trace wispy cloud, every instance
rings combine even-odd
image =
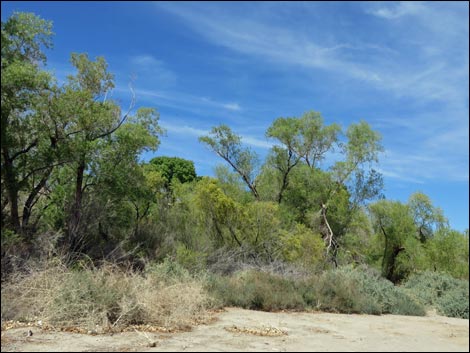
[[[130,58],[131,67],[131,71],[135,73],[137,77],[142,76],[145,80],[151,79],[155,84],[164,85],[173,85],[177,79],[177,75],[171,70],[167,66],[164,62],[155,58],[154,56],[146,54],[134,56]]]
[[[216,114],[225,111],[234,112],[238,112],[242,110],[242,108],[239,103],[233,102],[220,102],[207,97],[202,97],[178,91],[154,90],[136,88],[135,93],[138,99],[151,100],[155,100],[155,106],[165,106],[191,112],[207,113],[207,109],[211,109]],[[122,87],[117,87],[115,91],[123,93],[128,93],[130,89]]]
[[[237,103],[233,102],[229,103],[225,103],[214,101],[213,99],[206,97],[201,97],[200,100],[208,104],[209,105],[217,107],[221,107],[228,110],[233,111],[238,111],[242,110],[241,106]]]
[[[184,24],[210,42],[256,59],[262,64],[275,66],[286,65],[295,70],[301,69],[314,77],[317,72],[327,72],[334,79],[346,77],[392,97],[391,104],[409,104],[410,109],[389,125],[382,121],[376,120],[377,124],[385,123],[384,143],[388,151],[382,166],[384,172],[388,177],[413,180],[445,178],[449,180],[468,180],[468,92],[469,78],[468,37],[468,5],[418,2],[380,3],[362,3],[364,20],[383,19],[382,36],[355,38],[343,34],[340,29],[328,33],[328,40],[323,40],[314,27],[285,22],[281,25],[263,9],[264,4],[256,4],[249,13],[238,11],[229,6],[198,4],[183,5],[170,3],[158,4],[159,8],[183,20]],[[384,119],[391,121],[396,116],[390,116]],[[420,110],[434,113],[416,113]],[[356,84],[350,83],[353,90]]]
[[[205,8],[197,6],[161,3],[158,6],[175,15],[184,19],[186,24],[212,42],[229,48],[239,52],[256,55],[262,59],[274,62],[281,62],[293,65],[300,65],[307,68],[318,68],[346,73],[354,77],[365,80],[375,81],[379,80],[378,76],[369,70],[365,70],[353,62],[338,59],[337,53],[344,49],[349,47],[349,43],[337,43],[331,46],[323,46],[309,39],[308,35],[266,23],[259,22],[255,19],[250,19],[248,15],[239,16],[222,11],[217,11],[215,7]]]
[[[241,108],[238,103],[226,103],[228,104],[223,104],[223,107],[229,110],[238,111],[242,110],[241,109]]]
[[[404,2],[400,2],[396,4],[386,5],[381,5],[377,8],[371,8],[367,10],[367,13],[380,17],[388,19],[396,19],[400,18],[404,16],[418,14],[424,10],[425,8],[423,4],[416,2],[411,2],[408,1]]]
[[[167,132],[190,137],[198,137],[207,135],[211,132],[209,129],[205,130],[206,129],[195,128],[187,124],[181,122],[175,123],[170,122],[167,120],[162,120],[161,123],[162,126]],[[248,135],[241,134],[241,139],[244,144],[263,149],[268,149],[272,147],[274,143],[270,143],[266,140],[260,139],[256,137]]]
[[[449,156],[447,158],[443,155],[433,156],[428,155],[419,151],[411,155],[409,151],[403,151],[403,153],[398,153],[388,149],[380,158],[380,171],[386,176],[390,178],[405,181],[416,183],[422,183],[430,181],[440,181],[469,182],[468,166],[467,161]]]
[[[299,66],[309,69],[320,69],[365,81],[378,88],[390,91],[399,96],[408,95],[424,100],[447,99],[458,93],[452,83],[456,79],[463,79],[468,71],[453,70],[450,83],[448,69],[452,68],[439,61],[418,66],[402,62],[411,59],[405,56],[390,58],[390,51],[399,52],[386,47],[379,43],[368,43],[363,46],[340,39],[327,45],[313,39],[310,33],[299,30],[295,27],[281,27],[267,20],[261,21],[256,15],[232,13],[219,9],[215,6],[185,5],[163,3],[157,6],[183,19],[193,30],[212,42],[242,53],[253,55],[264,61]],[[434,10],[425,4],[404,2],[391,7],[365,8],[367,13],[386,18],[396,18],[408,15],[414,15],[413,21],[417,17],[424,26],[437,26],[429,23],[439,23],[450,36],[461,36],[462,21],[456,21],[454,17],[460,15],[453,12]],[[364,51],[373,49],[382,48],[382,56],[375,55],[375,63],[364,59],[364,55],[356,55],[359,48]]]

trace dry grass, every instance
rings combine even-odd
[[[60,264],[55,264],[42,270],[33,271],[27,275],[18,275],[2,285],[2,320],[17,320],[27,322],[37,322],[41,320],[44,326],[59,328],[76,327],[85,330],[117,330],[134,325],[141,327],[157,328],[161,331],[188,329],[193,325],[210,319],[208,309],[211,304],[205,291],[203,282],[188,275],[171,273],[157,266],[157,271],[141,274],[123,271],[111,265],[96,269],[70,270]]]

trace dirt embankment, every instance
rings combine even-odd
[[[420,351],[424,352],[469,351],[469,320],[450,318],[434,315],[419,317],[388,315],[379,316],[320,313],[270,313],[232,308],[227,308],[225,312],[218,314],[216,320],[210,324],[196,327],[190,332],[163,334],[165,333],[130,332],[100,335],[95,336],[60,332],[47,332],[35,327],[31,329],[33,336],[27,337],[28,328],[17,328],[2,332],[2,351],[233,351],[389,351]]]

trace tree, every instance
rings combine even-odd
[[[255,153],[247,148],[244,148],[241,143],[241,138],[237,135],[226,125],[221,125],[212,129],[209,136],[204,136],[199,138],[199,141],[207,144],[211,149],[228,163],[239,174],[250,190],[255,198],[259,199],[260,197],[256,187],[255,169],[257,164],[257,157]]]
[[[218,245],[231,244],[242,246],[242,238],[243,234],[240,230],[240,225],[243,224],[244,214],[242,206],[223,193],[216,180],[209,178],[203,178],[197,185],[195,191],[195,198],[197,207],[200,211],[201,219],[205,231],[212,233],[216,242]]]
[[[177,180],[182,183],[194,181],[197,177],[193,161],[192,161],[177,157],[159,156],[161,157],[156,157],[150,160],[150,164],[155,165],[162,175],[166,180],[166,187],[168,188],[172,184],[173,180]]]
[[[418,237],[423,244],[426,240],[431,238],[437,229],[438,230],[446,226],[447,222],[441,209],[434,207],[429,197],[421,192],[415,192],[410,197],[408,203],[415,223],[417,228]]]
[[[104,190],[130,190],[127,184],[137,168],[137,154],[146,149],[155,150],[159,144],[158,136],[162,131],[158,124],[159,114],[153,108],[139,108],[134,115],[130,114],[134,98],[128,111],[123,115],[120,106],[114,101],[107,99],[108,92],[114,87],[113,76],[107,69],[107,64],[104,58],[98,58],[94,61],[90,60],[86,54],[71,54],[71,63],[77,70],[76,74],[68,77],[68,81],[59,91],[51,105],[54,109],[54,119],[60,127],[60,147],[67,162],[65,166],[74,180],[74,190],[68,205],[64,205],[68,211],[66,224],[67,246],[71,252],[80,252],[83,248],[87,232],[80,228],[92,226],[89,222],[82,222],[84,196],[87,190],[91,192],[94,187],[100,187]]]
[[[381,174],[371,168],[371,165],[378,162],[378,153],[384,149],[380,143],[381,138],[378,132],[372,130],[370,126],[365,121],[361,121],[357,124],[351,124],[346,131],[347,143],[342,146],[342,151],[346,158],[342,161],[336,162],[331,168],[335,181],[334,187],[330,189],[326,198],[322,203],[320,212],[328,231],[325,235],[325,239],[329,242],[328,251],[333,244],[335,254],[338,243],[328,222],[327,211],[336,193],[341,192],[345,187],[350,196],[350,205],[347,219],[345,221],[345,228],[350,221],[352,216],[358,207],[368,200],[370,200],[380,195],[380,192],[383,187],[383,180]]]
[[[406,250],[406,241],[410,238],[414,238],[415,230],[415,225],[408,206],[397,201],[381,200],[369,206],[375,231],[383,235],[385,242],[382,263],[382,275],[386,278],[395,283],[403,279],[407,273],[397,270],[397,259],[400,254]]]
[[[463,233],[447,228],[440,228],[435,232],[433,237],[427,240],[425,245],[427,260],[427,269],[440,272],[444,272],[454,277],[468,280],[469,274],[469,241],[468,234]]]
[[[8,204],[10,211],[6,224],[12,227],[15,232],[24,235],[29,232],[28,227],[32,208],[37,202],[40,191],[44,186],[53,168],[57,146],[58,133],[50,116],[47,104],[54,90],[51,75],[40,68],[47,60],[41,49],[51,47],[52,23],[30,13],[14,13],[7,21],[1,23],[1,73],[1,148],[2,204],[2,228],[4,224],[4,210]],[[20,214],[20,193],[25,193],[22,216]]]
[[[326,153],[332,150],[338,139],[338,135],[341,129],[337,124],[332,124],[328,126],[323,126],[323,119],[318,112],[311,111],[305,113],[301,118],[280,118],[276,119],[266,132],[266,136],[277,139],[284,147],[274,146],[272,149],[270,158],[268,161],[279,173],[279,190],[277,198],[278,203],[281,203],[283,194],[287,187],[289,182],[289,174],[302,158],[308,166],[313,170],[317,168],[317,164],[324,159]]]

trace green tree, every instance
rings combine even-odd
[[[6,22],[1,22],[1,136],[2,228],[4,224],[4,210],[9,205],[9,213],[5,225],[12,227],[15,232],[22,234],[27,233],[32,208],[37,201],[39,192],[44,186],[51,172],[55,161],[54,154],[57,144],[57,129],[49,129],[50,125],[55,127],[47,109],[47,103],[53,91],[52,76],[41,68],[46,59],[43,48],[51,48],[52,23],[30,13],[15,13]],[[24,193],[23,213],[20,217],[20,196]]]
[[[468,281],[469,273],[469,241],[468,234],[463,233],[447,228],[440,228],[435,232],[433,237],[427,240],[425,245],[427,261],[426,269],[440,272],[444,272],[456,278],[467,279]]]
[[[198,138],[200,141],[207,144],[213,151],[227,162],[240,176],[246,184],[256,199],[260,199],[256,186],[256,176],[255,170],[258,162],[256,154],[248,148],[242,146],[241,137],[232,132],[232,131],[227,125],[221,125],[217,127],[213,127],[209,135]]]
[[[99,217],[93,217],[97,222],[90,222],[92,210],[99,204],[99,197],[92,197],[94,190],[99,190],[103,198],[113,193],[124,197],[132,189],[135,195],[143,195],[136,190],[145,183],[142,174],[138,172],[137,155],[147,149],[155,150],[159,144],[158,136],[163,132],[158,125],[159,114],[153,108],[139,108],[134,115],[129,114],[134,102],[124,115],[119,105],[113,101],[106,98],[114,86],[113,75],[107,71],[107,64],[104,58],[98,58],[94,61],[90,60],[86,54],[72,54],[71,61],[77,72],[68,77],[68,82],[62,86],[50,103],[50,109],[59,132],[59,145],[69,180],[73,180],[73,190],[63,206],[67,211],[65,226],[66,235],[65,244],[71,252],[80,252],[84,250],[87,234],[91,234],[91,227],[98,223],[100,233],[105,234]],[[87,218],[83,219],[85,197],[87,202]],[[111,198],[112,204],[116,204],[116,198]],[[138,211],[137,219],[142,218]],[[107,210],[111,203],[107,202]]]
[[[385,242],[382,261],[382,275],[386,278],[395,283],[403,279],[407,274],[398,269],[397,263],[398,256],[407,249],[405,244],[409,238],[414,238],[415,234],[415,225],[410,210],[409,206],[396,201],[381,200],[369,206],[375,231],[383,235]]]
[[[155,165],[162,175],[166,180],[166,186],[169,187],[173,180],[177,180],[182,183],[194,181],[197,177],[193,161],[187,160],[182,158],[176,157],[159,156],[154,158],[150,160],[150,164]]]
[[[421,192],[415,192],[409,197],[408,204],[411,210],[417,229],[418,237],[423,244],[428,239],[432,237],[435,231],[441,229],[447,225],[447,221],[445,218],[441,209],[434,207],[429,197]]]
[[[289,182],[289,174],[302,158],[308,166],[313,169],[317,168],[317,164],[324,159],[327,152],[332,150],[338,139],[338,135],[342,129],[336,124],[332,124],[328,126],[323,126],[323,119],[318,112],[311,111],[304,114],[299,118],[280,118],[276,119],[266,132],[266,136],[278,140],[283,146],[273,146],[268,162],[278,171],[279,189],[277,200],[281,204],[283,194],[287,187]]]
[[[242,247],[243,233],[240,231],[245,217],[245,213],[242,206],[226,195],[219,186],[217,180],[209,178],[203,178],[197,185],[195,189],[195,202],[200,214],[200,223],[205,231],[211,233],[217,245],[221,246],[227,244],[235,244]]]

